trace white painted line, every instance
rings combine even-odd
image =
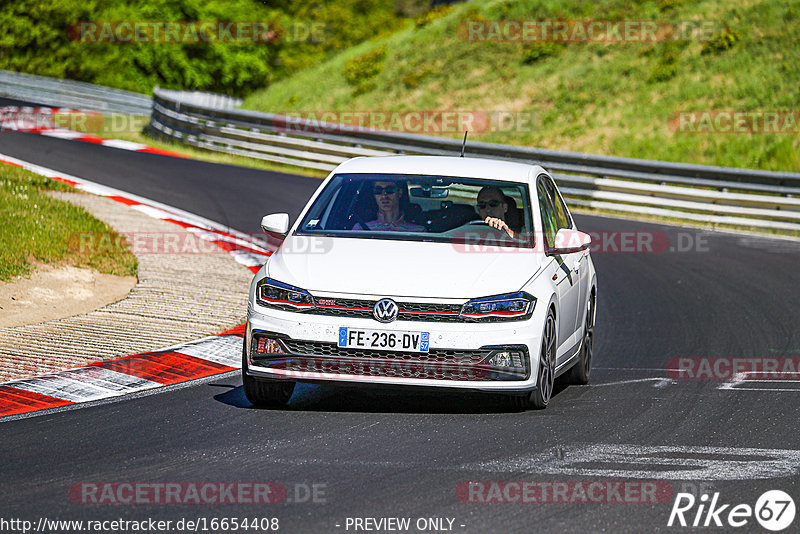
[[[723,390],[734,391],[747,391],[770,392],[792,392],[796,393],[800,392],[800,388],[793,389],[789,388],[753,388],[739,387],[735,387],[723,388],[721,387],[717,389]]]
[[[687,369],[671,368],[667,367],[661,368],[646,368],[614,367],[592,367],[593,370],[625,371],[656,372],[663,373],[672,371],[677,372],[687,372]]]
[[[464,469],[484,470],[498,472],[526,472],[588,477],[611,477],[677,480],[752,480],[794,476],[800,473],[800,450],[687,446],[648,446],[617,444],[593,444],[572,449],[566,448],[560,456],[551,451],[501,460],[463,465]]]
[[[754,383],[800,383],[800,380],[778,379],[753,379],[748,378],[739,382]]]
[[[237,336],[221,336],[213,338],[197,341],[176,347],[172,351],[180,353],[235,368],[241,368],[242,358],[242,338]]]
[[[677,384],[677,380],[666,378],[644,378],[642,379],[638,379],[624,380],[606,383],[591,384],[587,387],[598,387],[620,385],[633,383],[654,382],[653,387],[659,388],[663,388],[669,385]]]
[[[104,146],[121,149],[134,151],[138,151],[147,148],[147,145],[139,143],[128,141],[116,139],[106,139],[108,140],[103,140],[101,144]]]
[[[741,386],[754,383],[773,384],[800,383],[800,380],[766,379],[755,379],[749,378],[750,375],[769,374],[775,374],[771,372],[752,371],[738,374],[732,379],[720,385],[717,389],[725,391],[750,391],[773,392],[800,392],[800,387],[796,388],[760,387],[741,387]]]
[[[40,134],[42,135],[64,139],[73,139],[84,136],[85,134],[79,132],[68,130],[63,130],[53,129],[55,130],[42,131]]]
[[[741,387],[751,383],[767,383],[771,384],[796,383],[799,381],[779,380],[775,380],[771,381],[767,380],[732,380],[721,385],[716,389],[726,391],[749,391],[772,392],[800,392],[800,387],[794,388],[764,387]]]

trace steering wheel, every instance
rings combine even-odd
[[[493,230],[500,232],[506,233],[504,229],[494,227],[486,222],[482,219],[478,218],[467,222],[461,225],[459,228],[470,226],[476,226],[480,225],[485,226]]]

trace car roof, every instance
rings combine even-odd
[[[505,181],[529,183],[530,179],[545,171],[540,165],[479,158],[440,156],[410,156],[398,155],[396,156],[364,157],[355,158],[344,162],[335,169],[335,173],[370,173],[432,175],[453,176],[471,178],[482,178]]]

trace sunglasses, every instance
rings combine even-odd
[[[487,206],[493,208],[495,208],[499,206],[501,202],[498,200],[491,200],[487,202],[485,202],[481,201],[477,202],[477,208],[482,210],[487,208]]]
[[[381,195],[385,194],[390,195],[396,194],[397,190],[396,186],[390,186],[392,185],[384,187],[378,186],[373,187],[373,195]]]

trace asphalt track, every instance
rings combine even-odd
[[[718,389],[726,380],[668,379],[668,361],[682,357],[800,357],[797,274],[800,247],[796,243],[598,217],[576,216],[580,229],[597,232],[650,232],[667,239],[672,250],[659,253],[593,253],[599,281],[598,326],[592,386],[559,388],[547,410],[505,414],[494,398],[476,394],[460,395],[303,385],[298,387],[287,410],[257,410],[248,405],[237,374],[151,395],[0,423],[0,512],[3,518],[83,520],[278,517],[281,532],[354,532],[346,527],[348,517],[411,517],[412,527],[418,518],[452,518],[454,532],[642,532],[691,530],[666,526],[674,498],[660,503],[480,503],[460,501],[457,487],[467,481],[621,481],[632,477],[669,484],[672,493],[697,488],[720,493],[720,502],[753,504],[764,491],[777,488],[800,500],[800,419],[794,383],[761,384],[765,391]],[[133,152],[27,134],[0,134],[0,152],[184,209],[246,232],[257,232],[261,216],[274,210],[296,214],[317,185],[317,179]],[[94,505],[74,503],[69,488],[84,482],[207,482],[279,482],[288,489],[288,500],[279,504]],[[325,491],[315,502],[300,502],[311,483]],[[742,532],[765,532],[752,519]],[[800,517],[785,532],[800,530]],[[649,455],[664,461],[642,460]]]

